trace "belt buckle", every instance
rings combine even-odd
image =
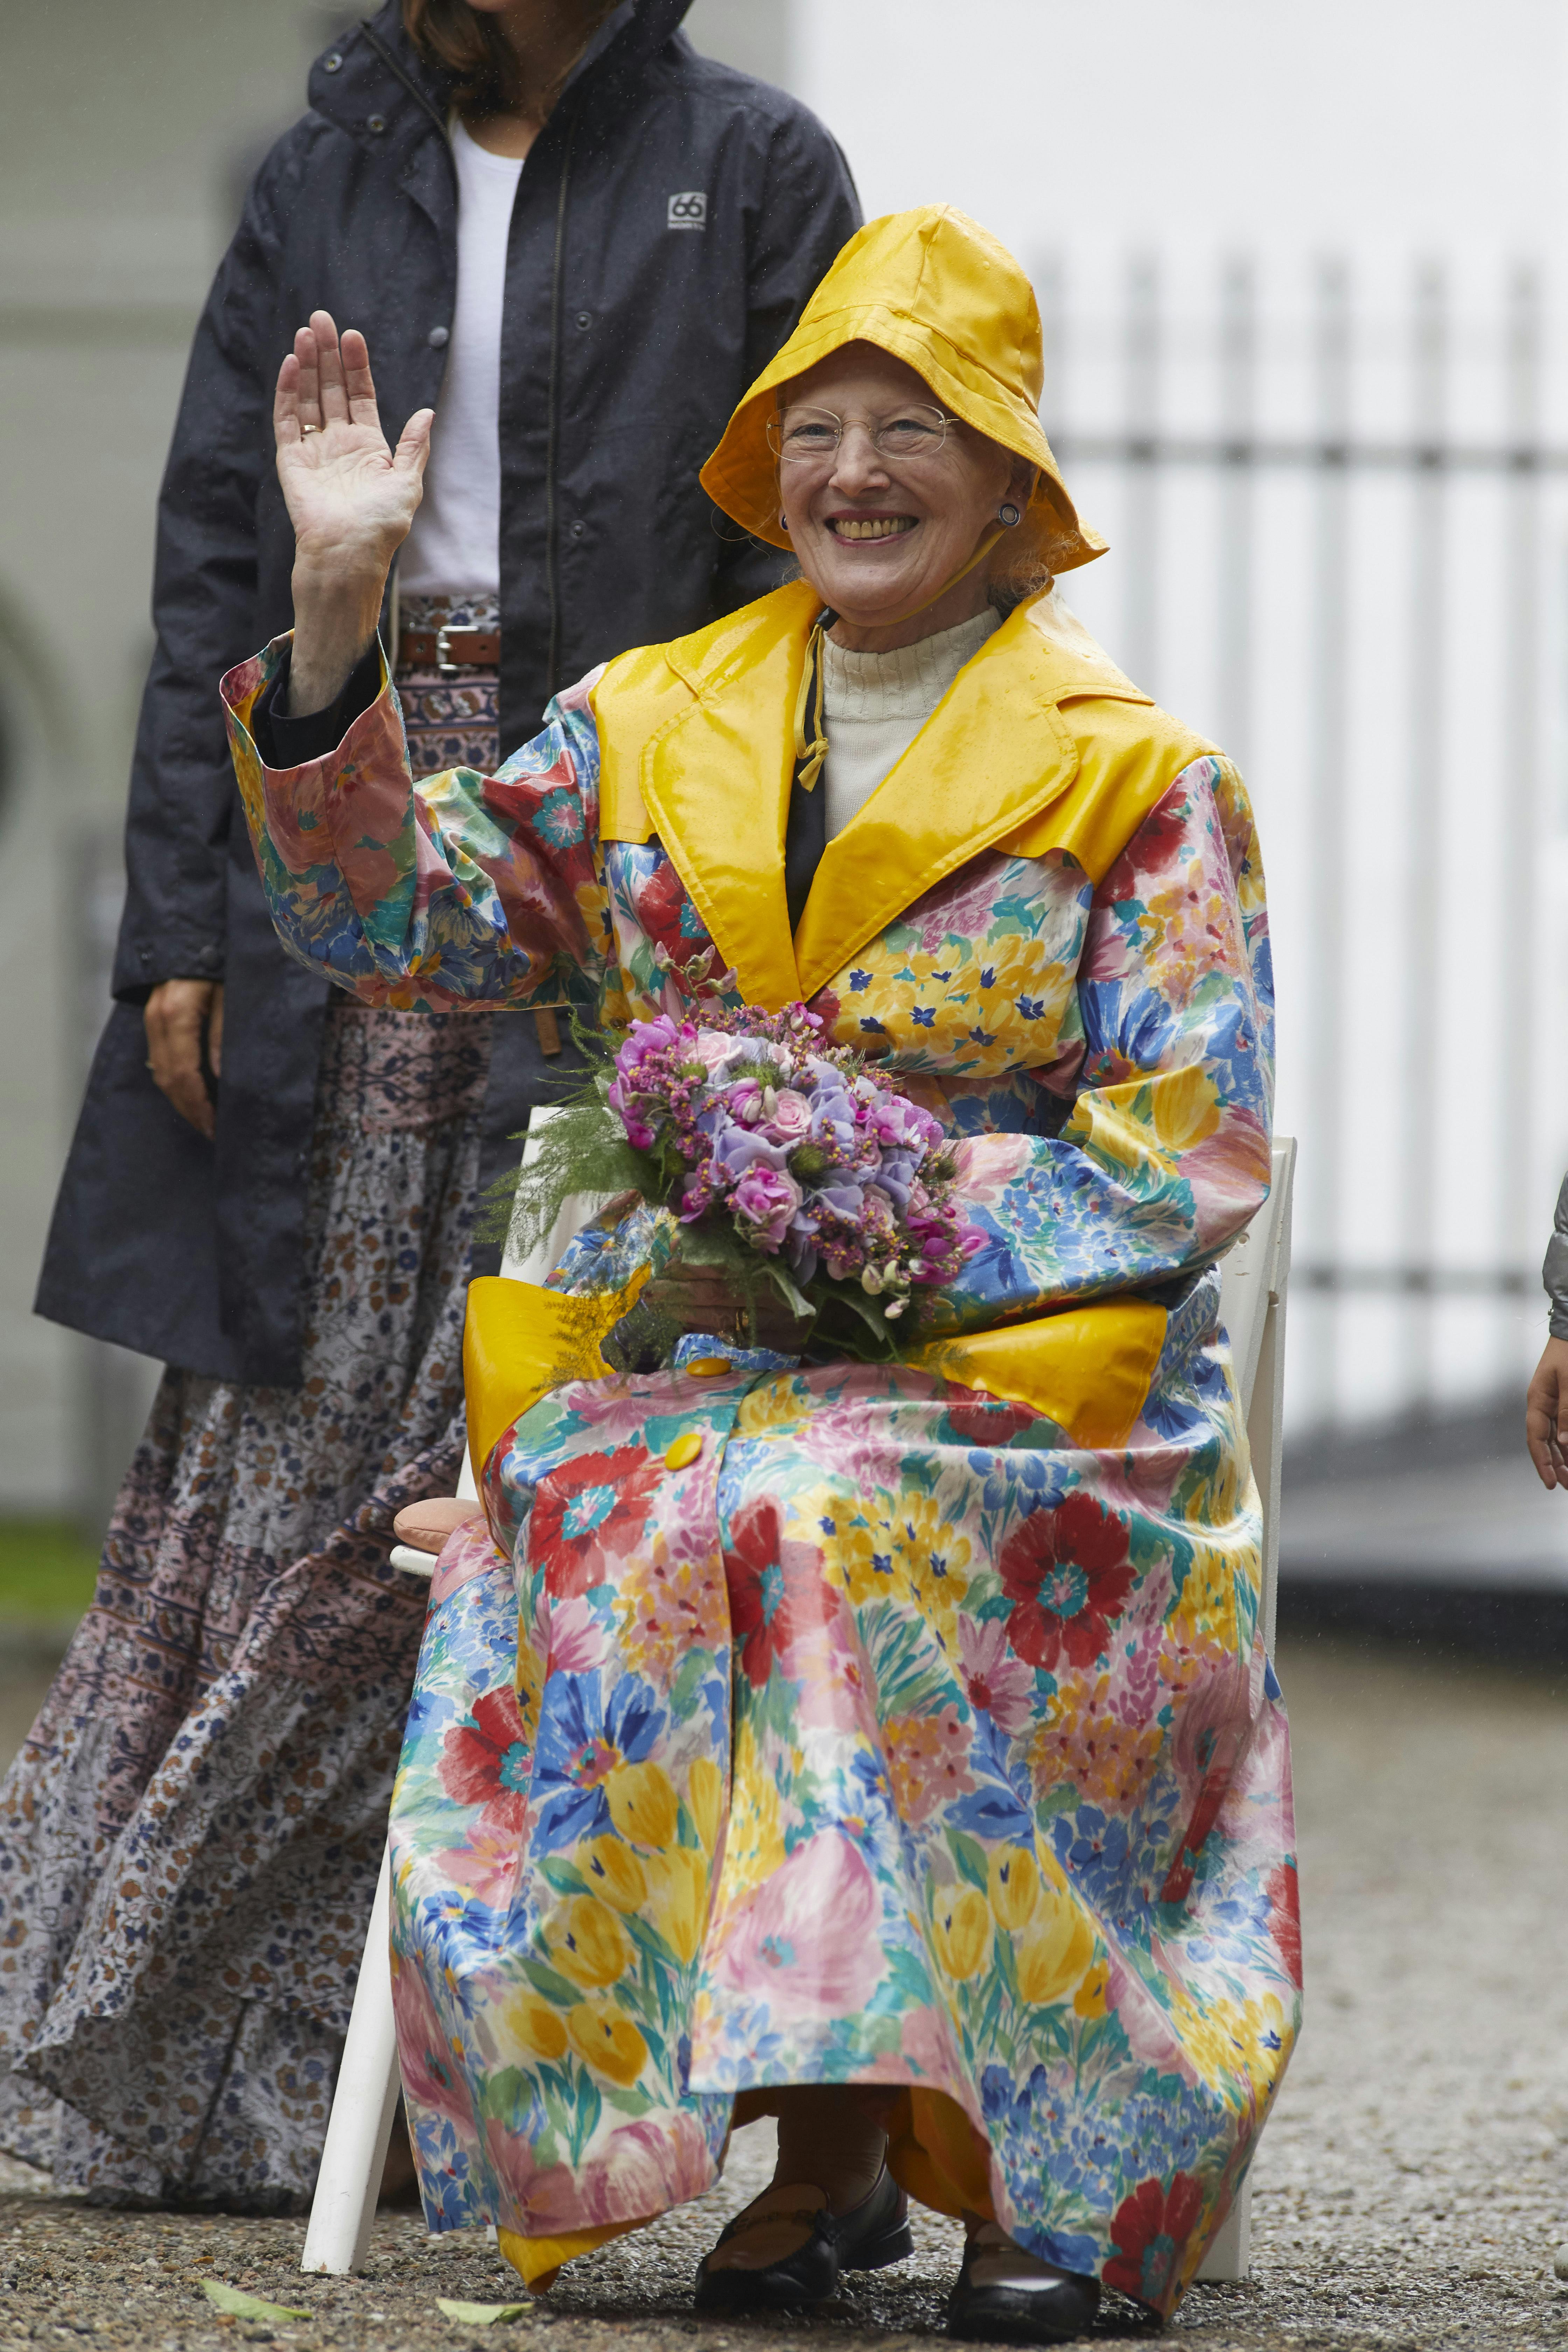
[[[436,631],[436,665],[438,675],[444,678],[456,677],[460,668],[474,667],[470,664],[463,664],[449,658],[448,641],[451,636],[461,632],[449,625],[444,625]]]

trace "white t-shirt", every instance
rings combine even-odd
[[[437,407],[422,501],[398,562],[399,589],[419,594],[499,591],[500,455],[499,404],[502,315],[509,230],[522,160],[488,153],[455,120],[452,141],[458,180],[458,278],[447,367]]]

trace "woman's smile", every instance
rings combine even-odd
[[[826,518],[826,527],[836,539],[843,542],[880,543],[908,534],[917,527],[919,518],[912,515],[873,514],[868,516],[834,515]]]

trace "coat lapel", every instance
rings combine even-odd
[[[1027,606],[1017,608],[963,671],[908,750],[847,826],[826,845],[794,941],[802,992],[807,998],[910,904],[962,865],[1037,814],[1070,787],[1077,767],[1077,751],[1054,707],[1063,689],[1061,657],[1034,625]]]
[[[686,682],[692,698],[647,739],[641,759],[640,790],[654,827],[746,1001],[775,1011],[802,993],[784,897],[784,840],[793,764],[794,714],[809,632],[820,605],[814,591],[803,582],[784,588],[723,625],[667,647],[669,667]]]
[[[1016,609],[963,670],[907,751],[845,829],[826,845],[793,940],[784,888],[784,848],[793,766],[793,719],[817,596],[801,581],[658,654],[658,682],[641,677],[648,653],[612,665],[593,698],[605,726],[605,803],[640,798],[637,825],[606,824],[606,838],[658,836],[746,1001],[771,1009],[812,994],[912,903],[972,857],[1028,828],[1029,854],[1042,854],[1058,803],[1068,815],[1080,754],[1056,706],[1077,696],[1147,703],[1052,593]],[[622,726],[640,747],[635,793],[616,755]]]

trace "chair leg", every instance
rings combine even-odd
[[[384,1852],[300,2263],[303,2272],[345,2275],[363,2265],[400,2087],[390,1968],[390,1858]]]
[[[1250,2264],[1250,2210],[1252,2187],[1249,2174],[1242,2186],[1226,2220],[1214,2240],[1196,2274],[1197,2281],[1214,2283],[1243,2283],[1248,2278]]]

